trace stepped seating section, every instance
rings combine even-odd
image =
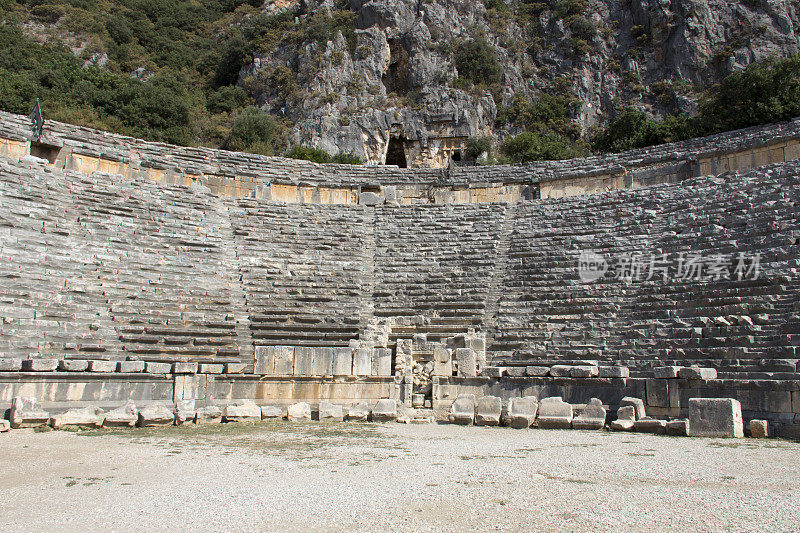
[[[496,331],[490,332],[489,349],[495,354],[495,363],[513,365],[572,362],[595,359],[628,365],[646,375],[649,368],[671,364],[713,366],[724,372],[752,372],[770,367],[763,359],[795,358],[798,343],[800,287],[797,272],[800,254],[799,233],[800,164],[786,164],[759,172],[686,182],[680,187],[666,186],[555,201],[540,201],[520,206],[511,239]],[[582,283],[578,274],[578,257],[581,250],[591,250],[611,259],[638,252],[647,256],[665,254],[671,270],[667,282],[658,279],[624,282],[608,274],[594,283]],[[744,280],[682,281],[674,280],[679,254],[698,254],[708,260],[718,254],[728,258],[742,254],[760,254],[761,271],[757,280],[751,275]],[[611,271],[621,272],[612,259]]]
[[[367,265],[371,261],[368,234],[373,231],[372,224],[366,224],[364,207],[266,203],[252,200],[237,200],[231,212],[235,243],[250,320],[253,342],[257,345],[327,346],[348,346],[350,340],[356,339],[363,324],[362,308],[365,300],[370,298]]]
[[[428,342],[437,342],[455,334],[466,332],[469,328],[482,329],[487,300],[487,294],[495,267],[499,228],[506,209],[501,203],[476,205],[420,206],[414,208],[377,208],[376,213],[375,288],[374,297],[375,315],[379,318],[391,318],[396,324],[390,337],[391,344],[398,338],[408,338],[417,333],[426,333]]]
[[[120,359],[128,355],[147,360],[197,360],[238,357],[238,349],[233,339],[234,324],[230,319],[229,281],[220,255],[222,219],[213,211],[214,197],[183,188],[162,186],[146,180],[125,181],[113,176],[58,172],[41,167],[25,168],[0,162],[0,214],[3,232],[0,283],[4,322],[0,335],[0,352],[10,356],[46,356]]]

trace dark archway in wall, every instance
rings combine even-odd
[[[404,136],[391,136],[389,142],[385,164],[388,165],[396,165],[400,168],[407,168],[407,162],[404,148],[405,140]]]
[[[409,53],[399,39],[389,39],[390,56],[389,65],[387,71],[382,77],[382,81],[388,94],[392,92],[400,96],[405,95],[408,91],[408,71]]]

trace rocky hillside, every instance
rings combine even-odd
[[[112,21],[102,0],[44,2],[44,7],[65,4],[64,11],[42,17],[42,4],[29,7],[7,0],[0,1],[16,5],[18,20],[27,39],[63,40],[84,60],[83,68],[106,68],[146,83],[163,78],[164,71],[174,71],[180,83],[204,87],[201,95],[185,100],[200,103],[201,112],[186,111],[186,120],[195,120],[193,142],[251,149],[231,142],[230,129],[246,105],[255,104],[276,121],[263,127],[271,139],[258,151],[275,153],[298,144],[334,154],[354,154],[368,163],[440,167],[487,151],[478,139],[497,141],[524,131],[554,132],[577,144],[624,108],[637,108],[655,117],[695,111],[701,90],[751,64],[772,56],[787,57],[800,51],[800,1],[796,0],[382,0],[270,0],[259,2],[200,2],[204,9],[197,28],[180,28],[174,21],[162,35],[173,40],[189,39],[187,45],[164,54],[138,36],[139,21],[186,17],[150,13],[141,2],[125,1],[124,16]],[[54,33],[78,9],[101,19],[100,30],[89,24]],[[149,122],[133,132],[154,131]],[[190,3],[173,0],[175,9]],[[0,97],[0,107],[12,110]]]
[[[678,111],[692,112],[696,99],[694,89],[712,84],[728,73],[773,55],[785,56],[797,53],[800,42],[798,1],[655,0],[471,1],[451,0],[352,0],[346,8],[353,11],[354,35],[349,38],[343,31],[326,43],[310,42],[299,47],[283,46],[256,55],[252,63],[242,69],[239,82],[253,88],[260,105],[292,120],[294,141],[334,152],[353,152],[374,163],[391,159],[390,138],[402,139],[410,163],[423,166],[444,164],[443,151],[462,148],[464,139],[482,134],[500,136],[520,129],[521,124],[498,124],[498,113],[525,98],[532,102],[542,93],[575,97],[575,105],[568,104],[570,117],[582,134],[599,125],[621,106],[633,105],[657,115]],[[487,42],[501,70],[494,79],[475,79],[474,72],[459,70],[458,46],[474,38]],[[270,2],[263,8],[273,13],[294,9],[299,14],[323,11],[336,12],[336,6],[329,2]],[[297,94],[289,101],[281,84],[257,83],[288,67],[297,81]]]

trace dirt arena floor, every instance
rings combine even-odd
[[[69,432],[21,430],[0,435],[0,531],[409,531],[797,531],[800,527],[800,443],[776,440],[736,440],[669,437],[602,432],[526,430],[439,425],[278,423],[253,425],[223,425],[158,429]]]

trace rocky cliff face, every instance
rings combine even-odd
[[[559,1],[353,0],[339,6],[330,1],[280,1],[266,2],[264,9],[273,12],[293,12],[298,22],[314,14],[352,11],[354,31],[349,40],[340,30],[331,41],[285,46],[258,55],[240,74],[240,83],[253,92],[262,108],[287,118],[293,125],[293,142],[323,149],[332,153],[355,153],[370,163],[441,167],[462,157],[466,138],[489,134],[496,139],[515,132],[515,126],[496,126],[497,111],[518,96],[534,99],[542,92],[555,87],[577,98],[580,103],[571,119],[585,132],[600,124],[622,105],[632,105],[658,115],[676,111],[691,112],[697,100],[693,88],[708,86],[730,72],[773,55],[786,56],[799,52],[800,2],[787,0],[563,0]],[[502,71],[502,82],[491,87],[465,85],[453,57],[453,44],[478,37],[491,44]],[[282,75],[294,79],[293,91],[274,81]]]

